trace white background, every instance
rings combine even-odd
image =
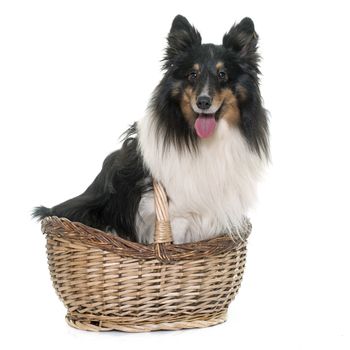
[[[349,94],[349,17],[345,1],[180,1],[22,1],[0,2],[0,51],[1,253],[0,317],[2,349],[36,348],[127,349],[227,348],[242,349],[350,349],[349,224],[349,153],[350,149]],[[31,207],[41,204],[51,206],[82,192],[97,174],[106,155],[119,146],[118,136],[134,121],[143,116],[151,92],[161,77],[160,62],[172,19],[178,13],[185,15],[200,30],[204,42],[221,43],[222,36],[234,22],[248,16],[254,20],[260,40],[263,97],[271,115],[272,163],[260,188],[259,202],[252,216],[254,228],[250,241],[246,271],[240,293],[230,307],[228,322],[208,329],[145,334],[95,333],[78,331],[68,327],[64,321],[65,312],[52,287],[46,262],[45,241],[38,224],[29,219]]]

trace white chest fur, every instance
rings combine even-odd
[[[225,120],[220,120],[214,133],[210,138],[200,140],[197,153],[179,152],[174,145],[163,150],[163,140],[161,135],[156,136],[154,122],[150,116],[147,116],[138,123],[138,131],[140,148],[145,164],[150,170],[153,177],[161,182],[166,189],[169,199],[169,210],[173,235],[175,244],[211,238],[224,232],[233,233],[240,225],[244,216],[254,203],[255,199],[257,181],[263,167],[263,161],[253,152],[249,148],[246,141],[237,127],[229,126]],[[146,243],[152,242],[155,216],[154,212],[153,193],[148,193],[141,199],[137,221],[137,233],[139,241]]]

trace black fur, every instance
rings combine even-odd
[[[223,36],[223,45],[228,51],[232,51],[236,57],[230,62],[236,62],[238,69],[237,83],[245,87],[249,94],[245,100],[241,102],[240,106],[241,118],[241,128],[249,143],[254,150],[260,155],[264,153],[267,158],[269,157],[269,137],[267,113],[262,104],[259,86],[259,81],[258,74],[260,74],[259,65],[260,57],[257,52],[258,36],[255,30],[253,21],[249,18],[245,18],[238,24],[233,26],[228,33]],[[229,53],[228,59],[232,58]]]
[[[157,124],[158,135],[164,134],[164,138],[161,140],[165,146],[169,146],[170,144],[174,144],[178,147],[179,151],[186,149],[192,151],[196,149],[196,145],[197,137],[184,118],[181,109],[179,105],[179,101],[171,96],[171,90],[174,82],[173,78],[169,72],[167,72],[156,89],[152,98],[150,107],[156,120]],[[172,116],[169,118],[165,117],[167,116]]]
[[[177,59],[180,55],[195,47],[199,48],[201,44],[201,36],[197,30],[192,26],[190,24],[186,18],[178,14],[174,19],[167,39],[168,43],[166,50],[166,54],[164,59],[165,63],[163,67],[164,69],[168,69]]]
[[[263,107],[259,87],[259,65],[260,57],[257,52],[258,36],[255,31],[253,21],[246,17],[238,24],[233,26],[223,38],[223,45],[201,44],[201,37],[197,30],[182,16],[178,15],[174,20],[168,38],[168,45],[164,59],[165,63],[163,67],[165,75],[154,92],[150,107],[157,121],[158,128],[165,136],[163,141],[166,145],[171,143],[177,145],[180,152],[185,148],[191,151],[195,150],[198,138],[194,130],[183,117],[180,105],[181,94],[173,97],[172,90],[175,85],[180,85],[182,91],[190,84],[187,77],[192,68],[194,63],[200,63],[205,68],[202,72],[203,77],[199,80],[198,85],[209,79],[211,88],[217,90],[226,87],[230,88],[238,98],[241,115],[240,127],[251,148],[261,156],[269,157],[268,124],[267,112]],[[224,83],[219,83],[211,70],[215,63],[220,60],[224,62],[230,79]],[[238,86],[244,87],[247,93],[244,99],[235,92]]]
[[[102,230],[107,230],[114,229],[120,236],[132,240],[136,240],[135,233],[135,219],[141,195],[152,188],[151,179],[148,172],[143,165],[142,159],[137,148],[137,138],[135,134],[135,123],[127,132],[126,137],[120,150],[114,152],[108,156],[105,160],[101,171],[90,186],[86,190],[83,194],[62,203],[50,209],[43,207],[36,207],[33,212],[33,217],[41,219],[47,216],[55,216],[68,218],[73,221],[77,221]]]
[[[150,111],[155,119],[161,140],[166,145],[175,144],[180,152],[186,149],[195,154],[198,138],[193,128],[183,115],[180,103],[183,92],[190,83],[188,76],[195,63],[200,63],[202,67],[201,78],[197,84],[192,84],[193,89],[202,87],[205,80],[210,82],[210,91],[219,91],[224,88],[229,88],[237,98],[240,111],[240,127],[250,146],[257,154],[268,156],[269,152],[267,115],[262,103],[259,88],[259,56],[257,52],[258,37],[255,31],[253,21],[246,17],[238,24],[233,26],[228,33],[223,36],[223,45],[202,44],[199,32],[182,16],[176,16],[170,30],[163,68],[166,72],[153,94],[150,105]],[[102,230],[114,230],[121,236],[136,241],[136,231],[135,222],[140,200],[143,194],[152,189],[151,170],[146,169],[138,149],[138,141],[135,123],[128,131],[121,149],[111,154],[105,159],[101,172],[83,194],[57,205],[50,209],[45,207],[36,207],[33,212],[33,217],[41,219],[47,216],[65,217]],[[219,60],[223,62],[229,78],[224,81],[218,81],[215,65]],[[245,92],[243,97],[239,90],[242,86]],[[179,93],[174,95],[174,89],[178,89]]]

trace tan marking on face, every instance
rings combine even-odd
[[[193,126],[195,122],[196,118],[196,114],[193,110],[191,106],[191,100],[193,100],[195,95],[193,90],[191,87],[187,87],[184,91],[180,102],[180,106],[183,114],[185,118],[191,126]]]
[[[193,69],[197,71],[201,70],[200,69],[200,65],[197,63],[193,65]]]
[[[218,71],[224,68],[224,63],[221,61],[219,61],[216,65],[216,70]]]
[[[216,107],[221,109],[219,117],[224,119],[231,125],[237,125],[240,120],[240,111],[238,106],[238,102],[236,96],[232,93],[231,89],[226,88],[221,91],[214,96],[212,104]]]

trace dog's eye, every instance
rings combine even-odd
[[[188,78],[189,81],[194,82],[197,78],[198,75],[197,72],[193,71],[189,73]]]
[[[218,75],[219,80],[226,80],[227,76],[226,72],[222,71],[220,71],[219,70]]]

